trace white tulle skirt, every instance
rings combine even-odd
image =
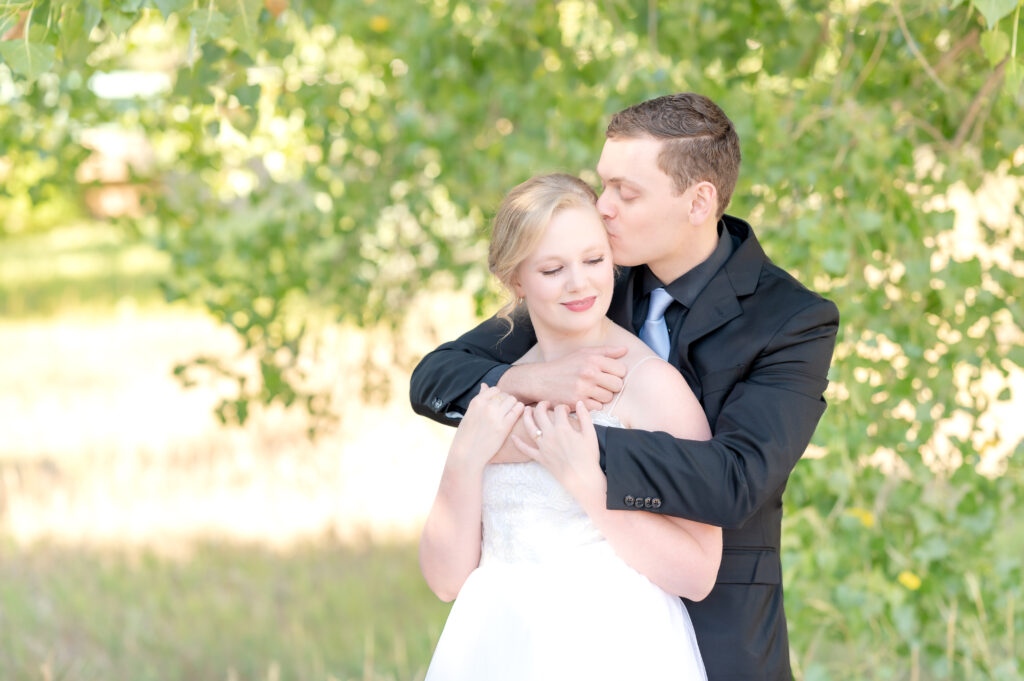
[[[427,681],[537,681],[575,679],[619,681],[626,679],[672,679],[704,681],[706,677],[689,616],[680,599],[660,589],[617,557],[605,540],[575,549],[556,559],[539,562],[485,562],[469,576],[453,606],[426,675]]]

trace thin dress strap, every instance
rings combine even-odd
[[[624,377],[623,381],[623,385],[620,391],[616,395],[607,411],[605,413],[610,417],[616,406],[619,399],[624,392],[630,376],[640,364],[650,359],[661,359],[656,355],[648,355],[637,362],[633,365]]]

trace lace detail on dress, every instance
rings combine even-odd
[[[483,480],[483,505],[482,509],[483,535],[481,566],[493,561],[508,563],[523,562],[538,562],[570,553],[577,549],[603,541],[603,537],[574,497],[539,463],[522,463],[492,464],[485,468]],[[615,427],[622,425],[616,418],[595,410],[591,415],[594,424]]]

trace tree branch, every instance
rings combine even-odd
[[[998,86],[1004,75],[1009,59],[1009,55],[1002,60],[979,90],[972,101],[967,113],[962,121],[952,142],[953,148],[959,148],[967,138],[976,119],[981,111],[986,99]]]
[[[965,36],[960,40],[947,52],[943,56],[935,66],[936,73],[940,73],[953,63],[965,51],[973,47],[978,43],[980,36],[980,31],[975,27]]]
[[[879,35],[878,39],[868,61],[862,70],[848,95],[850,99],[854,98],[859,90],[866,81],[874,69],[878,62],[889,36],[889,31],[886,27]]]
[[[922,65],[926,73],[930,78],[944,93],[948,93],[949,89],[938,77],[936,73],[919,49],[916,43],[910,33],[904,17],[902,11],[899,0],[894,0],[893,7],[900,27],[909,48],[917,59]]]

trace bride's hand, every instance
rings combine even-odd
[[[496,387],[489,387],[482,383],[480,391],[471,401],[454,437],[449,454],[449,459],[459,462],[481,467],[487,463],[500,448],[523,412],[525,406],[513,396],[502,392]]]
[[[538,403],[535,407],[526,409],[523,420],[533,437],[532,444],[514,434],[511,439],[520,451],[541,464],[571,493],[578,497],[585,487],[604,483],[604,476],[599,467],[599,451],[596,432],[592,424],[589,412],[583,402],[579,401],[576,405],[575,420],[571,419],[568,407],[560,404],[549,413],[547,402]]]

